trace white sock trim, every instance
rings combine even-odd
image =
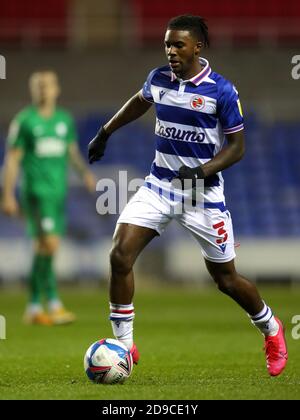
[[[134,309],[134,307],[133,303],[127,304],[117,304],[110,302],[109,303],[111,312],[113,310],[129,310]]]
[[[133,303],[126,305],[116,304],[110,303],[110,320],[113,321],[119,321],[117,322],[124,321],[129,321],[133,320],[135,316]]]
[[[272,311],[264,302],[264,306],[262,310],[257,314],[253,316],[251,316],[251,319],[255,325],[262,323],[265,323],[269,321],[273,315]]]

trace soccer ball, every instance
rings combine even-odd
[[[131,374],[133,366],[133,362],[131,353],[126,347],[126,346],[119,341],[114,339],[102,339],[94,343],[88,348],[84,357],[84,368],[87,375],[90,380],[95,383],[110,384],[123,383]]]

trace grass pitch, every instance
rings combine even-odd
[[[289,350],[289,361],[285,372],[277,378],[268,377],[263,352],[263,338],[251,324],[243,311],[227,297],[214,289],[195,290],[169,287],[146,291],[138,290],[135,300],[136,315],[135,328],[135,339],[141,354],[140,362],[125,385],[96,385],[89,382],[83,369],[83,356],[89,345],[100,338],[112,336],[108,315],[107,290],[71,290],[64,293],[65,304],[78,315],[78,321],[72,325],[63,327],[24,326],[21,320],[26,299],[24,293],[0,290],[0,313],[6,317],[7,327],[7,340],[0,340],[0,399],[95,399],[99,400],[170,399],[188,400],[197,399],[300,399],[300,341],[292,338],[291,331],[294,326],[291,322],[293,316],[300,313],[300,289],[270,288],[261,290],[264,299],[282,319],[286,325]]]

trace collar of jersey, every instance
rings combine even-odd
[[[182,81],[185,83],[186,83],[190,82],[197,86],[202,82],[204,78],[208,76],[211,72],[211,67],[210,69],[209,63],[206,59],[202,58],[200,58],[199,61],[203,67],[203,68],[198,74],[187,80]],[[171,81],[179,80],[176,75],[172,72],[171,73]]]

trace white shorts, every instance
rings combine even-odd
[[[173,218],[192,234],[199,244],[204,258],[210,261],[218,263],[222,263],[230,261],[235,258],[233,229],[230,212],[226,208],[223,203],[214,203],[206,204],[202,209],[189,207],[180,212],[174,211],[174,206],[170,205],[170,201],[144,186],[142,186],[126,205],[119,218],[117,223],[127,223],[152,229],[161,234]],[[215,206],[215,208],[210,208],[205,206]]]

